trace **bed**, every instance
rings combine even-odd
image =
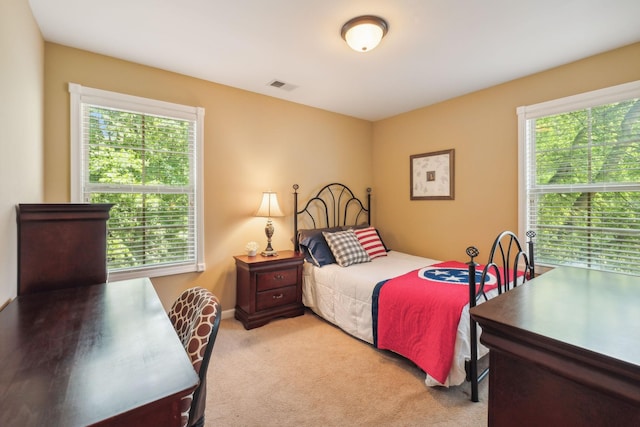
[[[478,372],[478,360],[489,352],[479,341],[479,328],[469,315],[470,308],[522,283],[533,276],[532,241],[533,233],[529,233],[529,253],[524,252],[516,236],[507,230],[496,238],[486,265],[480,265],[474,261],[479,254],[474,246],[467,248],[468,262],[434,260],[391,250],[384,244],[379,230],[371,226],[371,189],[367,189],[366,201],[359,200],[345,184],[331,182],[304,203],[298,203],[298,185],[294,185],[294,247],[305,254],[303,274],[303,303],[316,314],[353,336],[383,350],[394,351],[415,363],[426,373],[425,382],[427,386],[452,386],[462,384],[465,380],[471,382],[471,401],[478,401],[478,382],[486,376],[488,369]],[[456,285],[439,281],[446,274]]]

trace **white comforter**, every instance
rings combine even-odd
[[[303,283],[303,303],[317,314],[355,337],[373,345],[372,314],[371,309],[373,289],[377,283],[441,261],[390,251],[387,256],[373,259],[371,262],[342,267],[332,264],[318,268],[305,261]],[[444,385],[427,375],[425,382],[428,386],[445,385],[458,385],[465,381],[465,359],[469,358],[470,351],[469,328],[469,304],[463,310],[457,333],[454,359],[450,373]],[[480,344],[478,348],[478,358],[489,352],[487,348]]]

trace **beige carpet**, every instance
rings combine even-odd
[[[307,310],[304,316],[276,320],[262,327],[247,331],[238,321],[231,319],[222,320],[208,372],[208,391],[205,426],[451,426],[487,426],[487,395],[488,379],[480,384],[480,403],[472,403],[469,399],[469,384],[448,388],[428,388],[424,383],[424,374],[410,362],[390,352],[376,350],[371,345],[355,339]]]

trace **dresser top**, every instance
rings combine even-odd
[[[512,336],[526,335],[534,337],[545,346],[569,346],[587,354],[593,354],[617,360],[640,372],[640,333],[637,328],[640,321],[640,277],[571,267],[560,267],[542,275],[506,293],[473,308],[470,313],[482,325],[508,332]]]
[[[291,262],[300,261],[300,262],[304,259],[304,255],[300,252],[296,252],[291,250],[286,250],[282,251],[278,251],[278,255],[274,256],[262,256],[259,252],[256,256],[240,255],[234,256],[237,262],[240,262],[246,264],[257,264],[275,262],[279,261],[283,262],[288,261],[293,261]]]

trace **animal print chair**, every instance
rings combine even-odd
[[[183,292],[173,304],[169,313],[169,317],[187,353],[200,380],[199,385],[192,394],[182,399],[182,427],[204,426],[204,416],[206,401],[206,377],[207,369],[219,326],[221,315],[221,306],[216,296],[209,291],[200,287],[194,287]]]

